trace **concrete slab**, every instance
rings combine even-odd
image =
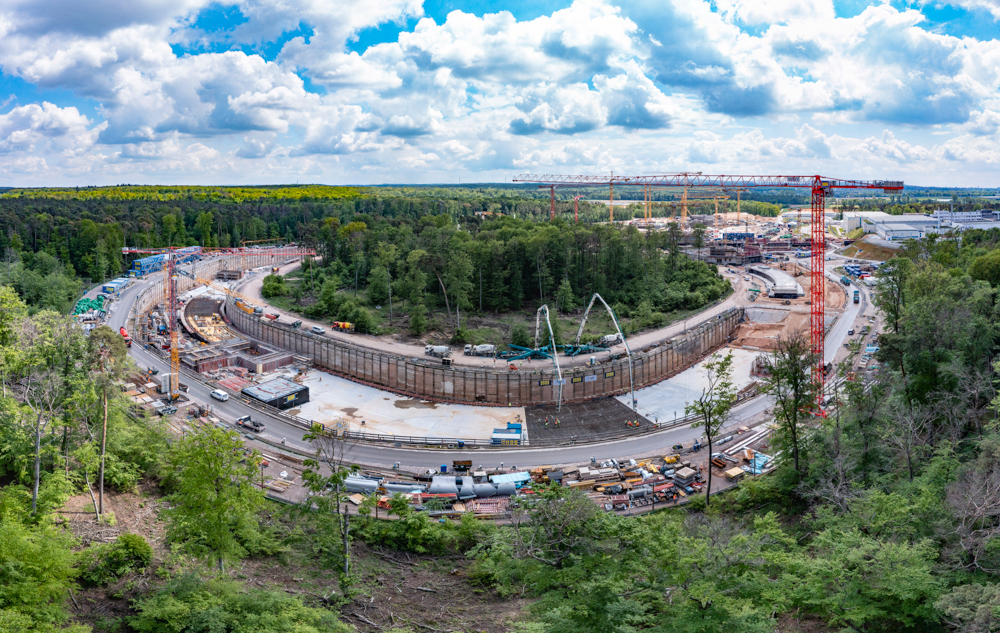
[[[748,320],[754,323],[779,323],[783,321],[788,317],[790,310],[786,309],[751,307],[746,307],[746,313]]]
[[[689,369],[665,381],[636,391],[637,411],[648,419],[656,422],[665,423],[685,416],[685,407],[702,394],[703,389],[707,386],[706,375],[703,366],[710,359],[704,359]],[[731,351],[733,355],[733,382],[738,391],[755,380],[749,375],[754,359],[764,352],[751,350],[723,348],[718,354],[724,355]],[[629,401],[629,393],[616,398],[626,406]]]
[[[310,402],[288,412],[306,419],[326,423],[344,420],[352,431],[422,437],[476,439],[490,439],[493,428],[505,428],[507,423],[525,419],[525,408],[515,407],[507,408],[435,403],[401,396],[369,387],[323,372],[312,370],[301,383],[310,388]]]

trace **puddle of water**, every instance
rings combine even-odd
[[[354,407],[348,407],[346,408],[341,408],[340,411],[342,411],[349,416],[354,417],[356,416],[354,415],[358,410],[358,408]]]
[[[407,399],[403,400],[396,400],[394,403],[394,407],[403,409],[418,408],[437,409],[437,403],[428,401],[423,401],[416,399]]]

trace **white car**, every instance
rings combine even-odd
[[[319,326],[314,326],[310,329],[313,333],[321,335],[325,334],[325,329]]]
[[[229,398],[229,394],[223,390],[217,389],[212,391],[210,395],[214,399],[221,401],[227,401]]]

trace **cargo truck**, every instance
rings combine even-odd
[[[464,346],[464,354],[470,356],[494,356],[496,352],[496,346],[491,344],[475,345],[468,344]]]
[[[860,294],[858,290],[855,290],[853,294],[853,303],[858,304],[860,301]]]

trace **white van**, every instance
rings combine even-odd
[[[217,389],[211,392],[211,397],[215,399],[223,402],[229,400],[229,394],[223,390]]]
[[[324,328],[323,328],[319,326],[313,326],[311,329],[312,332],[316,334],[323,335],[325,332]]]

